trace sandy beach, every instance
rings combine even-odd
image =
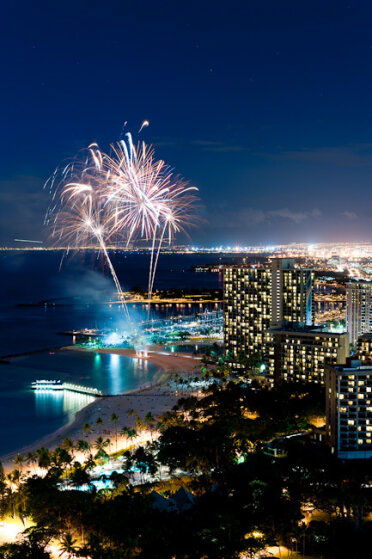
[[[123,426],[130,427],[135,427],[135,415],[144,418],[149,411],[156,419],[174,406],[180,395],[173,389],[169,387],[168,381],[175,374],[188,376],[198,369],[200,360],[191,354],[178,354],[165,352],[160,349],[150,349],[147,356],[141,358],[146,359],[161,369],[154,384],[140,387],[134,391],[119,395],[98,398],[93,402],[78,412],[70,422],[54,432],[18,450],[1,457],[1,461],[6,472],[14,468],[14,458],[16,454],[24,454],[34,451],[42,446],[51,449],[60,445],[65,438],[76,440],[82,439],[93,443],[98,436],[114,439],[115,427],[110,421],[110,417],[114,412],[119,418],[117,425],[118,433]],[[112,353],[134,358],[138,358],[134,349],[95,349],[94,352],[105,353]],[[75,346],[67,346],[63,350],[84,351],[91,351],[91,350]],[[92,428],[92,432],[88,434],[83,432],[83,427],[88,422]],[[118,442],[118,450],[129,442],[120,438]],[[102,425],[96,425],[96,420],[100,417],[103,421]],[[133,409],[134,414],[130,413]]]

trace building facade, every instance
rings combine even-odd
[[[265,359],[268,369],[268,374],[275,384],[283,381],[292,382],[311,382],[325,384],[325,371],[328,366],[334,366],[338,364],[345,364],[349,354],[349,342],[347,333],[336,333],[328,331],[321,327],[314,327],[297,324],[288,324],[281,328],[271,328],[266,335],[266,350]]]
[[[351,282],[346,285],[346,298],[347,320],[347,331],[348,329],[350,343],[355,344],[360,336],[367,333],[372,332],[372,282],[364,281],[359,281],[355,282]]]
[[[339,366],[328,368],[326,372],[326,432],[327,440],[332,452],[342,459],[364,459],[372,458],[372,366],[361,365],[361,361],[349,361],[347,366]]]
[[[357,343],[357,357],[363,364],[370,363],[372,364],[372,333],[368,333],[363,335],[358,338]]]
[[[265,339],[267,330],[273,326],[277,326],[286,322],[297,322],[308,325],[313,324],[313,290],[314,274],[312,270],[299,269],[295,268],[293,259],[272,259],[269,265],[255,267],[241,266],[225,267],[224,272],[224,338],[226,352],[235,357],[242,355],[248,357],[257,353],[263,354],[265,350]]]
[[[308,325],[313,325],[313,293],[314,275],[313,271],[306,269],[294,268],[294,259],[272,259],[270,263],[272,292],[271,323],[272,326],[280,325],[284,322],[289,322],[302,323]]]
[[[263,351],[264,334],[271,324],[271,276],[270,269],[263,267],[250,268],[246,267],[229,267],[224,270],[224,337],[226,352],[228,352],[235,358],[242,354],[249,356]]]

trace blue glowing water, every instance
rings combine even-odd
[[[62,331],[84,328],[109,328],[114,330],[123,326],[123,313],[107,304],[113,294],[112,282],[100,258],[93,254],[78,255],[73,259],[64,262],[59,272],[61,252],[21,252],[0,252],[0,356],[21,353],[69,344],[71,340],[60,335]],[[29,384],[37,378],[55,379],[93,386],[107,393],[118,393],[132,390],[152,380],[157,371],[151,364],[117,356],[48,351],[41,353],[12,359],[9,364],[0,364],[0,455],[10,452],[30,443],[59,428],[71,419],[74,413],[92,401],[91,397],[71,393],[57,394],[36,394],[29,390]],[[220,286],[221,278],[216,274],[194,273],[191,268],[196,265],[213,262],[216,256],[174,255],[161,255],[155,287],[162,288],[215,288]],[[111,255],[124,289],[136,285],[146,289],[149,255],[119,255]],[[145,318],[145,310],[139,305],[132,311],[136,319]],[[172,308],[158,310],[163,313],[180,312]]]
[[[111,354],[84,353],[76,351],[58,351],[37,354],[11,359],[9,364],[0,365],[0,455],[14,450],[30,443],[57,429],[62,425],[72,419],[75,413],[94,400],[92,397],[70,392],[34,392],[29,389],[30,382],[37,379],[54,379],[90,387],[96,387],[105,394],[116,394],[130,391],[153,381],[158,369],[149,362]]]
[[[60,271],[61,252],[0,252],[0,356],[5,355],[66,344],[68,340],[61,337],[58,332],[86,327],[91,328],[114,328],[122,326],[124,319],[122,312],[106,304],[114,295],[112,280],[99,259],[91,253],[84,256],[80,254],[69,260],[65,260]],[[221,286],[222,279],[220,275],[215,273],[196,273],[192,271],[192,266],[212,262],[217,257],[212,255],[160,255],[155,284],[155,288],[216,288]],[[110,255],[118,272],[123,289],[138,286],[146,289],[149,259],[148,254]],[[135,320],[146,318],[146,313],[144,305],[137,305],[130,308]],[[174,306],[157,310],[161,314],[172,314],[180,312]],[[16,306],[27,304],[33,306]]]

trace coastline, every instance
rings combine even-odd
[[[186,367],[189,371],[192,362],[195,368],[201,360],[201,357],[197,357],[189,353],[184,353],[170,352],[165,350],[160,346],[151,346],[149,347],[147,356],[138,356],[134,349],[114,348],[103,348],[91,349],[73,345],[61,347],[62,350],[87,352],[92,353],[96,353],[115,354],[136,359],[147,360],[156,366],[160,367],[166,372],[183,372]]]
[[[149,411],[156,419],[173,407],[179,398],[177,391],[170,389],[167,384],[173,374],[183,374],[188,375],[192,373],[200,360],[189,354],[178,354],[149,350],[148,356],[140,358],[150,361],[160,369],[158,378],[155,383],[148,383],[128,392],[117,395],[97,398],[74,415],[69,422],[53,432],[21,448],[1,456],[0,459],[6,472],[15,468],[13,459],[18,453],[23,455],[29,452],[34,452],[42,446],[51,449],[60,445],[65,438],[76,440],[83,439],[92,444],[97,437],[101,436],[107,438],[113,435],[114,428],[109,417],[114,413],[119,416],[118,431],[124,426],[132,428],[136,425],[132,412],[143,419]],[[67,346],[60,349],[66,350],[102,353],[112,353],[138,359],[135,350],[116,348],[108,349],[104,348],[92,350],[74,346]],[[84,433],[83,427],[87,422],[92,426],[92,432],[88,434]],[[99,416],[103,419],[103,425],[97,426],[95,422]]]
[[[19,353],[9,354],[0,356],[0,364],[9,364],[11,360],[16,358],[29,356],[31,355],[49,352],[54,352],[62,349],[64,347],[59,345],[60,346],[47,347],[47,348],[31,350],[26,351]]]

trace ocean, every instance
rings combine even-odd
[[[31,382],[37,379],[55,379],[95,387],[105,393],[114,394],[130,391],[152,380],[158,371],[152,364],[125,357],[56,350],[54,348],[70,344],[71,339],[60,333],[74,329],[89,328],[120,329],[124,320],[122,310],[108,304],[114,295],[114,286],[102,260],[96,253],[79,253],[62,258],[61,251],[0,251],[0,356],[21,355],[0,365],[0,455],[13,451],[54,431],[69,421],[77,411],[92,401],[91,397],[73,393],[53,394],[37,394],[29,389]],[[220,288],[222,279],[218,273],[198,273],[193,271],[194,266],[217,262],[217,255],[197,255],[165,254],[160,256],[154,289],[176,288],[211,289]],[[123,290],[134,287],[147,288],[149,254],[111,253]],[[145,310],[141,304],[131,310],[136,320],[146,318]],[[179,309],[167,307],[152,312],[152,316],[179,313]],[[29,355],[22,355],[36,350],[47,350]]]

